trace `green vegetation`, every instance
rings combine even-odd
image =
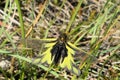
[[[89,80],[93,79],[98,80],[120,80],[120,59],[119,54],[120,56],[120,1],[118,0],[61,0],[24,0],[4,0],[0,2],[0,79],[13,80],[51,80],[54,78],[58,80],[65,80],[69,79],[76,80]],[[73,63],[71,63],[71,66],[76,66],[78,70],[74,68],[75,72],[80,71],[80,75],[75,74],[71,71],[66,69],[70,67],[68,62],[67,68],[62,67],[58,64],[57,66],[53,66],[50,64],[43,64],[40,62],[41,54],[47,52],[49,48],[45,47],[48,46],[55,42],[54,40],[58,39],[60,32],[67,34],[68,38],[67,42],[70,44],[67,47],[70,56],[73,56],[70,60],[74,59]],[[50,48],[54,46],[52,45]],[[45,59],[47,60],[47,56]]]

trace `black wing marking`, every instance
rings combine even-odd
[[[67,51],[68,51],[65,45],[65,43],[61,43],[57,42],[53,47],[51,50],[51,55],[52,53],[51,58],[53,59],[53,63],[56,64],[60,63],[60,61],[64,62],[63,61],[66,56],[67,58],[68,53],[67,55]],[[54,56],[54,60],[53,58]],[[61,59],[62,59],[63,60],[61,60]]]

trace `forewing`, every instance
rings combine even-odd
[[[40,50],[42,46],[40,46],[44,44],[42,43],[51,43],[56,41],[56,38],[40,39],[32,38],[30,39],[25,39],[25,41],[27,48],[30,48],[35,51],[39,51]],[[49,47],[50,46],[52,45],[45,45]],[[21,41],[23,41],[22,39]]]

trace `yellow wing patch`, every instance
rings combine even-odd
[[[55,43],[47,43],[49,44],[45,44],[45,48],[47,48],[46,51],[41,54],[39,54],[41,55],[37,57],[39,58],[34,59],[33,62],[34,64],[45,63],[46,61],[47,64],[51,64],[52,63],[51,56],[51,52],[50,52],[52,48],[53,45],[55,45]]]
[[[80,70],[78,69],[74,66],[75,64],[73,56],[75,53],[75,51],[69,47],[67,45],[66,47],[68,50],[68,56],[64,59],[63,63],[62,63],[59,65],[63,68],[66,68],[74,73],[78,75],[80,74]]]
[[[49,48],[44,52],[42,53],[41,62],[42,63],[48,62],[46,63],[51,64],[52,63],[51,56],[51,50],[53,45],[55,45],[55,43],[48,43],[50,44],[46,44],[45,47]]]

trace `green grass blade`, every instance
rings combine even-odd
[[[76,8],[75,9],[74,13],[72,15],[69,23],[68,24],[67,28],[66,29],[66,33],[68,33],[72,24],[73,23],[78,12],[83,1],[84,0],[80,0]]]
[[[21,30],[22,38],[24,41],[25,37],[25,31],[24,27],[23,18],[21,10],[20,4],[19,0],[15,0],[17,6],[19,17]],[[23,42],[24,47],[25,46],[25,42]]]

